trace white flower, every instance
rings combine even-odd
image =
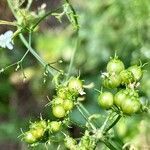
[[[12,40],[13,32],[9,30],[10,31],[5,32],[5,33],[0,35],[0,47],[5,48],[7,48],[11,50],[13,49],[13,44]]]

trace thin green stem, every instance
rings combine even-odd
[[[20,38],[23,43],[28,49],[31,53],[42,65],[42,66],[46,67],[47,64],[43,61],[43,60],[35,51],[28,43],[22,34],[21,32],[20,34],[18,33]],[[61,8],[57,8],[56,10],[51,11],[47,13],[42,17],[41,17],[37,23],[32,27],[32,30],[44,19],[51,14],[57,10]],[[12,12],[16,19],[17,19],[16,13],[15,12],[13,8],[13,6],[11,2],[11,0],[7,0],[9,6]],[[49,73],[53,76],[54,76],[54,71],[51,70],[49,66],[47,69]]]
[[[77,35],[76,45],[73,51],[73,52],[69,66],[68,72],[67,73],[66,80],[68,80],[71,73],[71,70],[74,62],[75,56],[76,53],[79,46],[79,43],[78,32]]]
[[[114,146],[114,145],[109,142],[108,139],[105,139],[101,141],[111,150],[119,150],[115,147]]]
[[[65,0],[66,2],[69,6],[73,13],[73,15],[77,29],[77,33],[79,29],[79,25],[76,11],[75,10],[71,3],[70,4],[69,0]]]
[[[105,120],[103,124],[100,129],[100,130],[102,134],[104,130],[110,117],[110,113]]]
[[[84,111],[88,117],[91,115],[88,111],[83,105],[82,103],[78,102],[78,104]]]
[[[35,51],[28,43],[24,37],[22,33],[20,34],[19,35],[19,36],[24,45],[25,45],[36,58],[45,68],[46,63],[44,63],[44,62],[41,58]]]
[[[23,80],[27,79],[26,78],[26,77],[22,63],[21,62],[20,66],[23,76]]]
[[[44,61],[35,51],[28,43],[22,34],[19,34],[19,36],[24,45],[28,48],[32,55],[41,63],[43,67],[46,67],[47,65]],[[55,72],[51,70],[49,66],[47,69],[49,73],[53,76],[56,75],[53,73]]]
[[[30,8],[33,1],[34,0],[28,0],[28,5],[27,3],[26,9],[30,10],[28,9]]]
[[[29,51],[29,49],[28,49],[20,60],[2,69],[2,73],[3,72],[8,69],[16,65],[18,65],[22,63]],[[31,32],[29,35],[29,44],[31,47]]]
[[[77,15],[75,10],[72,5],[69,1],[70,0],[65,0],[66,2],[69,6],[73,13],[73,17],[77,28],[76,31],[76,37],[77,37],[76,41],[76,45],[74,49],[72,57],[70,62],[69,67],[66,78],[66,81],[68,79],[71,73],[71,71],[75,57],[75,55],[79,46],[79,25]]]
[[[77,106],[76,104],[77,108],[81,114],[87,121],[89,125],[90,125],[93,130],[96,130],[96,128],[89,120],[84,114],[78,105]]]
[[[88,117],[92,116],[91,115],[88,111],[83,105],[82,103],[78,102],[79,107],[85,112]],[[97,122],[98,121],[94,121],[93,119],[93,123],[98,126],[99,126]]]
[[[28,53],[29,53],[29,49],[28,49],[23,56],[19,62],[22,62],[25,58]]]
[[[29,46],[31,46],[32,34],[30,31],[29,36]],[[21,59],[20,62],[22,62],[28,53],[29,52],[29,48]]]
[[[1,69],[0,73],[1,73],[10,68],[18,64],[18,62],[16,62],[6,67]]]
[[[21,71],[22,69],[23,78],[26,79],[26,76],[23,68],[23,64],[22,63],[29,51],[29,49],[28,49],[22,58],[19,63],[20,63]],[[30,31],[29,36],[29,44],[28,42],[29,46],[31,46],[32,34]]]
[[[14,22],[11,22],[3,20],[0,20],[0,25],[5,25],[16,26],[18,25]]]
[[[112,124],[107,128],[106,129],[104,132],[105,135],[112,127],[116,125],[116,123],[120,120],[122,116],[120,115],[118,115],[118,116],[114,122],[112,122]]]
[[[13,39],[17,36],[20,35],[18,34],[22,32],[22,28],[21,30],[20,28],[16,30],[13,35],[12,39]]]
[[[47,17],[53,13],[61,9],[61,8],[61,7],[54,10],[48,12],[39,19],[31,28],[31,30],[34,30],[35,27]]]

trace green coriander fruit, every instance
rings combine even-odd
[[[36,129],[31,131],[35,138],[38,139],[42,138],[45,132],[43,128],[40,127]]]
[[[109,84],[111,88],[115,88],[119,86],[121,82],[121,79],[119,74],[112,74],[109,78]]]
[[[127,96],[126,95],[124,92],[124,90],[120,90],[119,92],[115,94],[114,99],[114,104],[119,107],[121,107],[122,103],[125,101]]]
[[[53,115],[58,118],[63,118],[66,114],[64,107],[61,105],[57,105],[53,107],[52,110]]]
[[[120,75],[118,74],[112,73],[114,74],[112,74],[104,79],[103,82],[104,87],[112,89],[110,88],[116,88],[120,85],[121,81]]]
[[[66,111],[69,111],[73,109],[74,105],[73,101],[66,99],[68,100],[64,100],[63,106]]]
[[[103,79],[103,86],[106,88],[110,88],[109,79],[107,77]]]
[[[35,143],[36,141],[36,139],[33,134],[32,131],[29,131],[25,132],[23,139],[26,143],[31,144]]]
[[[134,103],[134,113],[138,112],[139,111],[141,107],[141,103],[137,100],[135,100]]]
[[[64,140],[65,143],[64,143],[66,147],[67,148],[71,150],[75,150],[77,142],[76,141],[76,140],[68,136],[66,136]]]
[[[139,96],[138,92],[134,89],[132,89],[129,88],[125,90],[128,91],[128,95],[132,98],[139,98]]]
[[[50,124],[50,130],[53,132],[58,132],[60,130],[61,126],[61,122],[55,121],[51,121],[53,122],[50,122],[49,126]]]
[[[135,106],[134,100],[131,99],[131,97],[127,97],[125,101],[122,103],[121,107],[124,114],[131,115],[135,112],[134,106]]]
[[[47,126],[47,124],[45,120],[40,120],[40,121],[32,123],[31,124],[29,127],[31,129],[43,128],[44,130]]]
[[[45,129],[47,126],[47,122],[44,120],[42,120],[38,123],[42,126],[41,127]]]
[[[132,66],[127,69],[132,72],[134,77],[135,82],[136,81],[139,81],[142,77],[143,73],[141,67],[136,65]]]
[[[123,70],[125,69],[123,62],[120,60],[115,58],[113,59],[112,59],[108,62],[107,67],[108,68],[106,68],[108,73],[114,73],[112,72],[116,73],[119,73]]]
[[[73,78],[69,81],[68,86],[68,87],[71,91],[72,90],[76,92],[78,92],[82,91],[83,87],[82,81],[77,78]]]
[[[53,99],[53,103],[54,105],[63,104],[64,100],[62,98],[56,97],[57,98]]]
[[[113,94],[109,92],[104,92],[100,94],[98,98],[98,102],[100,105],[102,107],[106,109],[110,109],[108,108],[112,107],[113,103]]]
[[[132,72],[128,70],[124,70],[120,72],[121,82],[121,84],[125,84],[125,85],[133,82],[134,81],[134,77]]]
[[[69,91],[68,87],[62,87],[58,89],[57,92],[57,96],[62,99],[66,99],[68,97]]]

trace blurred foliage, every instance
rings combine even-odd
[[[78,75],[80,70],[82,80],[85,80],[85,85],[94,82],[95,84],[95,88],[100,89],[101,84],[100,75],[101,71],[105,71],[104,68],[110,56],[114,55],[116,50],[119,56],[125,63],[127,68],[131,64],[139,62],[139,58],[144,63],[150,61],[150,9],[149,0],[125,0],[127,1],[119,0],[107,0],[83,1],[73,0],[73,3],[78,13],[80,27],[80,31],[79,35],[80,45],[76,55],[73,70],[73,74]],[[44,117],[49,118],[51,117],[50,112],[48,107],[44,107],[48,101],[46,97],[47,95],[51,98],[54,92],[54,87],[50,77],[44,85],[44,75],[43,77],[44,70],[32,56],[28,55],[23,63],[24,71],[27,77],[26,82],[23,82],[22,71],[15,72],[15,67],[12,68],[0,75],[0,141],[4,141],[6,139],[13,139],[14,142],[19,140],[17,138],[21,132],[19,129],[27,126],[29,118],[33,119],[41,113]],[[56,68],[67,71],[72,52],[75,46],[75,40],[71,25],[65,27],[60,25],[56,27],[48,28],[44,26],[41,30],[33,35],[32,44],[44,60],[49,63],[62,59],[63,63],[54,65]],[[148,147],[150,142],[149,121],[150,121],[149,114],[146,113],[141,116],[132,118],[123,118],[117,126],[113,134],[124,143],[129,142],[139,146],[141,150],[143,146]],[[17,38],[15,41],[15,50],[12,51],[0,49],[0,66],[1,68],[18,60],[22,57],[25,51],[23,46],[22,46]],[[87,90],[86,102],[84,104],[91,114],[94,113],[100,113],[102,118],[100,124],[103,122],[103,110],[101,110],[97,104],[97,92],[93,89],[91,90]],[[141,94],[143,102],[149,105],[150,93],[150,64],[144,67],[144,75],[141,86],[142,89]],[[73,122],[84,124],[84,119],[75,109],[71,114]],[[102,149],[106,149],[106,147],[101,147],[102,143],[99,144]],[[28,91],[27,96],[24,90]],[[20,145],[20,149],[25,146]],[[67,23],[64,18],[63,22]],[[22,97],[19,97],[24,93]]]

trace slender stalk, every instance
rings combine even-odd
[[[19,34],[19,36],[24,45],[28,48],[32,55],[41,63],[43,67],[46,67],[47,65],[44,61],[35,51],[28,43],[22,34]],[[49,66],[47,69],[49,73],[53,76],[56,75],[53,73],[55,72],[51,70]]]
[[[8,69],[9,68],[22,63],[29,51],[29,49],[28,49],[20,60],[2,69],[4,70],[2,72]],[[31,32],[29,35],[29,44],[31,47]]]
[[[16,23],[3,20],[0,20],[0,25],[6,25],[17,26],[17,24]]]
[[[28,11],[31,6],[33,1],[34,0],[28,0],[28,5],[27,3],[26,9],[28,9]]]
[[[65,0],[66,2],[69,6],[73,13],[73,18],[74,16],[75,23],[77,27],[77,32],[79,29],[79,25],[76,11],[75,10],[71,3],[70,4],[69,0]]]
[[[110,117],[110,115],[108,115],[100,129],[100,130],[102,134],[104,130]]]
[[[78,105],[77,104],[77,108],[81,114],[87,121],[89,125],[90,125],[93,130],[96,130],[96,128],[89,120],[84,114]]]
[[[35,27],[47,17],[53,13],[61,9],[61,8],[61,7],[54,10],[48,12],[39,19],[31,28],[31,30],[34,30]]]
[[[79,46],[79,43],[78,32],[77,35],[76,45],[73,51],[73,52],[69,66],[68,73],[67,71],[66,81],[68,79],[71,73],[71,71],[74,61],[76,52]]]
[[[35,51],[28,43],[24,37],[22,33],[20,34],[19,35],[19,36],[24,45],[29,49],[31,53],[35,56],[40,63],[45,67],[46,64],[45,64],[41,58]]]
[[[105,139],[101,141],[111,150],[118,150],[118,149],[114,147],[114,145],[109,142],[108,139]]]
[[[22,34],[21,32],[20,34],[18,33],[20,38],[23,43],[28,49],[31,53],[42,65],[42,66],[46,67],[47,64],[42,60],[42,59],[35,51],[28,43]],[[39,20],[32,28],[33,29],[44,19],[51,14],[57,10],[61,8],[57,8],[56,10],[52,11],[51,11],[47,13],[41,18]],[[17,17],[14,9],[13,8],[13,4],[12,6],[11,0],[7,0],[9,6],[12,12],[16,19],[17,19]],[[54,76],[54,73],[50,68],[49,66],[47,69],[49,73],[53,76]]]
[[[82,103],[78,102],[79,107],[85,112],[88,117],[92,116],[91,115],[88,111],[83,105]],[[99,126],[96,120],[93,120],[93,123],[98,126]]]
[[[29,36],[29,46],[31,46],[32,34],[30,31]],[[28,53],[29,52],[29,48],[21,59],[20,62],[22,62]]]
[[[1,69],[0,72],[1,73],[10,68],[18,64],[18,62],[16,62],[8,66],[6,66],[6,67]]]
[[[83,106],[83,104],[79,102],[78,104],[85,112],[89,117],[90,115],[90,114],[87,109]]]
[[[18,33],[21,33],[22,31],[22,29],[17,29],[14,33],[12,39],[13,39],[20,34]]]
[[[22,62],[26,56],[29,52],[29,49],[28,49],[23,56],[19,62]]]
[[[118,116],[114,122],[112,122],[112,124],[107,128],[106,129],[104,132],[105,135],[112,127],[116,125],[116,123],[120,120],[122,116],[120,115],[118,115]]]
[[[66,81],[68,79],[71,73],[71,71],[75,57],[76,52],[79,46],[79,25],[77,15],[75,10],[72,5],[69,1],[70,0],[65,0],[66,2],[69,6],[73,13],[73,17],[77,28],[76,31],[76,37],[77,37],[76,41],[76,45],[74,49],[72,57],[70,62],[69,67],[66,78]]]

